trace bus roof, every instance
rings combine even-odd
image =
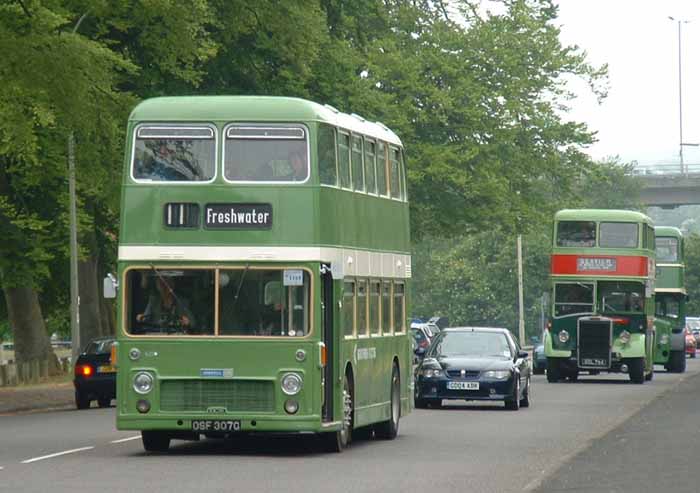
[[[682,238],[683,234],[680,229],[676,227],[666,226],[655,226],[655,237],[671,237]]]
[[[644,223],[653,225],[653,221],[646,215],[640,212],[625,210],[591,209],[565,209],[557,212],[554,217],[555,221],[600,221],[623,222],[629,222]]]
[[[314,102],[299,98],[267,96],[185,96],[181,97],[161,97],[144,100],[134,108],[129,118],[130,122],[176,122],[191,121],[205,122],[220,121],[227,122],[234,121],[257,122],[298,122],[311,121],[324,122],[354,132],[379,139],[400,146],[401,142],[397,135],[380,122],[371,122],[358,115],[343,113],[328,105],[321,105]]]

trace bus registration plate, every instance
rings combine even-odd
[[[237,432],[241,430],[241,424],[240,420],[193,420],[191,423],[191,427],[192,431],[207,432],[211,431],[220,432]]]
[[[479,390],[479,382],[453,382],[447,382],[447,388],[450,390]]]

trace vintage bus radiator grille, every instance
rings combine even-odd
[[[596,321],[590,320],[582,320],[579,322],[578,335],[578,363],[580,367],[595,368],[609,368],[611,360],[611,338],[612,322],[609,320]]]
[[[274,412],[274,390],[273,383],[269,381],[243,380],[163,380],[160,385],[160,410],[165,411],[192,412],[206,412],[209,407],[224,407],[229,412]]]

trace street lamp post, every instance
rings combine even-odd
[[[698,144],[690,143],[683,143],[683,128],[682,105],[682,68],[681,29],[681,25],[691,22],[687,20],[676,19],[671,16],[667,17],[672,21],[677,22],[678,28],[678,79],[679,101],[679,147],[680,169],[681,174],[687,174],[688,170],[686,168],[684,163],[683,148],[685,146],[698,146]]]

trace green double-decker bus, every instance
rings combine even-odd
[[[551,262],[552,302],[551,319],[545,337],[545,353],[547,357],[547,378],[549,382],[557,382],[565,378],[576,380],[581,370],[596,374],[602,371],[628,373],[632,382],[643,383],[653,377],[655,246],[653,223],[646,215],[637,212],[618,210],[563,210],[555,213]]]
[[[655,226],[656,244],[655,326],[656,336],[656,342],[654,354],[654,363],[665,367],[669,372],[678,373],[684,373],[686,368],[685,341],[686,292],[683,236],[680,230],[674,227]]]
[[[172,439],[233,436],[248,432],[319,433],[331,450],[340,451],[351,441],[353,430],[373,431],[376,436],[391,439],[397,435],[400,417],[412,409],[412,355],[407,323],[411,270],[409,219],[402,141],[386,126],[302,99],[275,97],[221,97],[159,97],[140,103],[129,116],[121,204],[118,270],[117,429],[141,430],[144,447],[150,451],[167,450]]]

